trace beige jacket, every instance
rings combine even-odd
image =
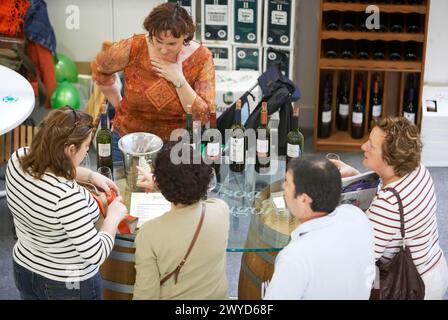
[[[203,202],[206,207],[205,216],[202,227],[195,245],[179,275],[177,284],[174,283],[174,275],[160,287],[160,281],[163,276],[175,270],[185,255],[196,231],[201,213],[201,203],[197,203],[184,208],[179,209],[172,206],[171,210],[160,217],[145,223],[139,231],[136,237],[136,257],[135,261],[136,275],[136,280],[133,299],[228,299],[228,286],[226,274],[226,251],[229,228],[229,208],[224,201],[217,199],[210,199]]]

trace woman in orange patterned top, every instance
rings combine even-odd
[[[120,160],[121,154],[115,146],[120,136],[133,132],[150,132],[156,134],[165,141],[169,140],[172,131],[178,128],[185,128],[186,114],[185,110],[188,105],[192,106],[193,119],[206,123],[209,117],[209,109],[215,98],[215,74],[212,56],[211,52],[205,47],[192,39],[195,31],[195,27],[191,18],[185,9],[173,3],[164,3],[154,8],[146,18],[143,25],[148,32],[117,42],[108,49],[98,54],[91,66],[94,79],[106,97],[116,107],[116,115],[113,121],[113,129],[114,145],[113,156],[114,160]],[[122,99],[116,80],[115,72],[124,70],[125,90]]]

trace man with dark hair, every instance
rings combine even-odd
[[[369,221],[362,210],[352,205],[342,205],[338,207],[341,194],[341,176],[336,166],[326,159],[301,159],[292,161],[289,165],[283,187],[286,204],[291,214],[301,223],[297,229],[292,232],[291,241],[278,255],[275,262],[275,270],[264,299],[368,299],[374,278],[374,246],[373,231]]]

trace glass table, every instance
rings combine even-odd
[[[267,174],[259,174],[255,172],[253,164],[247,164],[245,172],[237,173],[230,171],[228,165],[220,165],[220,178],[216,186],[206,197],[211,198],[219,198],[225,201],[230,209],[230,225],[227,252],[243,252],[239,281],[238,295],[239,299],[260,299],[266,283],[272,276],[275,258],[278,252],[287,245],[290,239],[290,233],[298,226],[298,222],[290,216],[289,212],[280,206],[283,198],[282,185],[285,175],[285,160],[280,160],[271,161],[271,172]],[[117,234],[114,248],[110,256],[101,268],[105,299],[131,299],[135,280],[134,255],[135,250],[134,241],[137,230],[132,234]],[[122,163],[114,163],[114,179],[119,187],[124,202],[129,209],[131,193],[127,184]]]

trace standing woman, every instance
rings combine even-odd
[[[117,143],[120,137],[126,134],[134,132],[150,132],[159,136],[165,141],[169,140],[171,132],[176,129],[185,127],[186,119],[186,106],[191,105],[194,120],[199,120],[203,123],[208,122],[209,114],[209,109],[215,98],[215,74],[212,55],[208,49],[196,41],[192,41],[195,30],[193,22],[187,11],[178,4],[170,3],[164,3],[154,8],[144,21],[143,25],[148,33],[135,35],[130,38],[119,41],[107,50],[99,53],[91,65],[93,77],[106,97],[116,107],[116,114],[113,123],[114,159],[118,160],[122,157],[120,152],[117,148]],[[124,71],[125,89],[122,99],[114,74],[119,71]]]
[[[390,261],[398,251],[402,242],[400,231],[400,217],[397,199],[393,193],[385,188],[392,188],[397,191],[403,203],[406,244],[410,249],[414,263],[425,285],[425,299],[442,299],[448,287],[448,272],[447,263],[439,243],[439,238],[436,215],[437,204],[433,181],[430,173],[421,162],[421,153],[422,147],[418,127],[401,117],[381,119],[373,129],[367,142],[361,146],[364,153],[363,165],[377,173],[382,180],[376,196],[366,213],[373,225],[375,238],[375,259],[384,262]],[[340,170],[342,177],[357,175],[358,171],[342,162],[333,160]]]
[[[13,215],[18,240],[13,249],[14,278],[22,299],[29,300],[50,300],[57,299],[84,300],[101,299],[101,278],[98,269],[111,252],[118,224],[125,218],[127,211],[119,196],[109,205],[107,215],[99,232],[95,228],[94,223],[99,219],[99,209],[96,202],[88,191],[77,183],[75,179],[88,181],[108,192],[112,190],[118,192],[118,188],[112,181],[98,173],[78,166],[87,154],[92,137],[92,117],[85,113],[65,107],[51,112],[43,121],[30,147],[17,150],[11,157],[7,165],[6,180],[7,200],[8,206]]]

